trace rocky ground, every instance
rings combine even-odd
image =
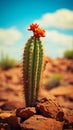
[[[42,76],[41,81],[41,87],[39,97],[39,101],[35,107],[31,108],[25,108],[25,103],[23,91],[22,74],[22,65],[19,65],[12,69],[5,71],[0,68],[0,130],[73,130],[73,60],[71,60],[63,58],[52,59],[48,57],[45,57],[44,59],[44,63]],[[46,84],[47,80],[51,78],[53,74],[59,74],[62,76],[61,81],[61,83],[57,86],[49,87],[48,85],[46,88]]]

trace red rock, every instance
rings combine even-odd
[[[52,97],[50,98],[51,97],[47,98],[42,98],[37,104],[36,109],[37,113],[38,113],[46,117],[55,118],[56,120],[63,121],[64,119],[63,120],[64,115],[63,111],[61,107],[57,101],[57,100]]]
[[[62,122],[57,121],[54,119],[44,117],[40,115],[35,115],[31,117],[25,121],[19,126],[21,126],[21,130],[62,130],[63,124]]]
[[[19,117],[26,119],[35,114],[36,114],[36,111],[34,107],[29,107],[25,108],[20,108],[16,110],[16,115]]]

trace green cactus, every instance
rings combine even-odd
[[[36,101],[38,98],[39,91],[40,81],[42,68],[43,60],[43,47],[42,43],[40,39],[40,36],[37,36],[40,34],[36,33],[38,35],[35,35],[31,36],[31,37],[27,42],[25,45],[23,56],[23,76],[24,88],[24,92],[26,104],[27,108],[29,106],[35,106]]]

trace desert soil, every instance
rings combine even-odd
[[[52,59],[48,57],[44,57],[44,63],[41,81],[41,84],[39,98],[40,99],[39,102],[36,107],[30,108],[25,108],[25,104],[23,88],[22,73],[22,64],[18,65],[15,67],[11,69],[3,71],[0,67],[0,130],[73,130],[73,60],[62,58]],[[48,85],[46,88],[46,82],[51,78],[53,74],[60,74],[62,78],[61,81],[61,83],[57,86],[49,87]],[[55,104],[57,104],[58,103],[57,107]],[[55,100],[53,99],[56,98]],[[44,101],[41,100],[43,99]]]

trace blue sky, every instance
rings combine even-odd
[[[70,49],[72,48],[73,40],[73,0],[0,0],[0,52],[4,52],[4,53],[9,55],[19,60],[21,60],[24,46],[25,43],[32,33],[27,31],[28,26],[33,22],[36,22],[40,24],[40,27],[44,28],[46,31],[46,37],[41,39],[43,41],[45,54],[51,57],[61,57],[65,49]]]

